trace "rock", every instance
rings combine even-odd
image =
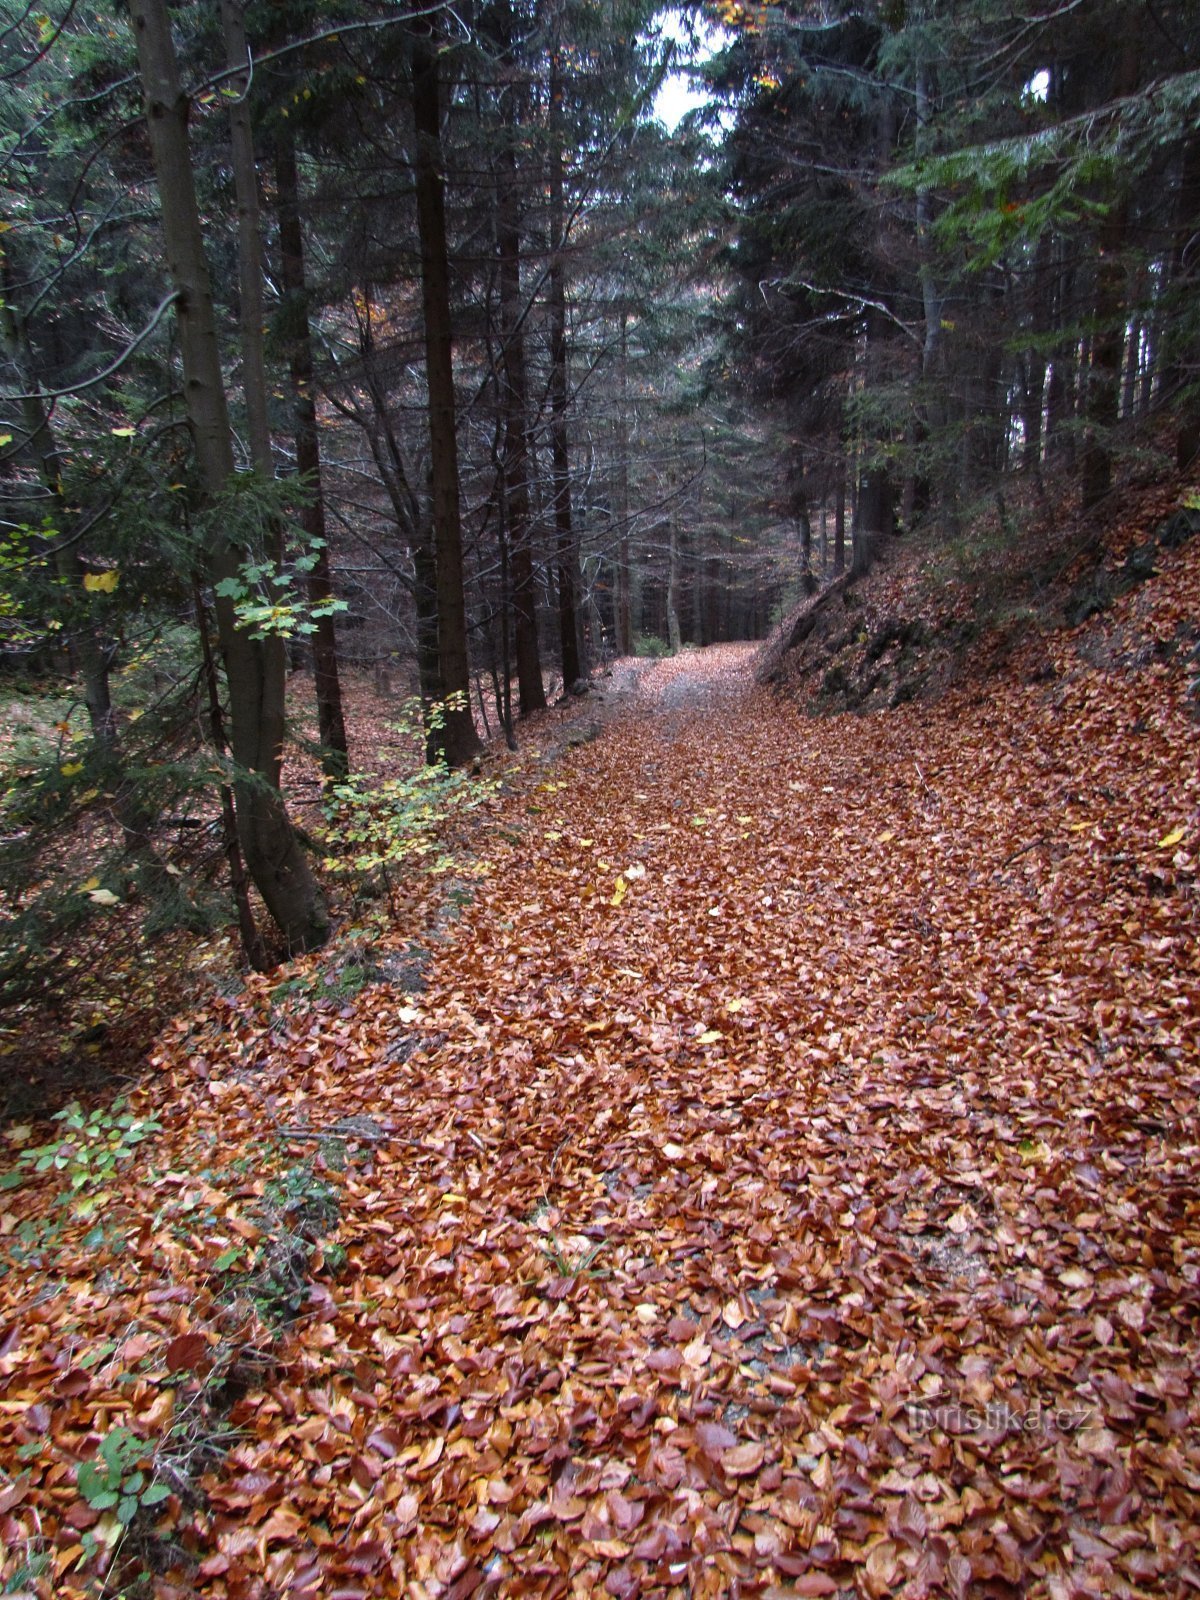
[[[1123,590],[1128,590],[1157,575],[1158,569],[1155,564],[1156,549],[1154,543],[1147,543],[1129,552],[1119,571],[1118,581]]]
[[[1065,603],[1064,612],[1068,626],[1077,627],[1095,615],[1101,614],[1111,606],[1114,597],[1109,582],[1102,576],[1090,580],[1075,590]]]
[[[1155,536],[1159,545],[1167,549],[1179,548],[1200,530],[1200,508],[1185,508],[1176,512],[1157,527]]]

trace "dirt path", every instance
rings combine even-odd
[[[245,1007],[163,1049],[165,1142],[180,1163],[206,1132],[230,1151],[274,1123],[365,1118],[370,1133],[340,1181],[345,1269],[319,1289],[277,1372],[234,1407],[242,1439],[204,1485],[210,1507],[195,1535],[206,1595],[664,1595],[1179,1594],[1197,1578],[1200,1264],[1195,853],[1158,844],[1200,807],[1182,698],[1167,681],[1119,683],[1064,654],[1053,686],[1006,682],[988,699],[867,719],[808,721],[751,687],[745,650],[691,653],[642,673],[602,734],[506,798],[493,819],[486,874],[434,952],[419,996],[373,987],[356,1006],[252,1025]]]

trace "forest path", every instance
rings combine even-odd
[[[1197,1130],[1195,906],[1185,867],[1158,899],[1137,875],[1168,868],[1157,840],[1198,801],[1178,696],[1143,706],[1137,686],[1086,668],[1066,649],[1055,688],[997,684],[995,700],[813,722],[752,686],[745,649],[685,654],[640,676],[629,709],[501,811],[483,879],[429,966],[427,990],[403,1011],[418,1052],[381,1067],[379,1004],[349,1025],[338,1072],[320,1071],[322,1090],[404,1139],[346,1185],[352,1278],[338,1287],[325,1350],[304,1357],[367,1435],[403,1442],[405,1520],[349,1507],[393,1563],[464,1595],[488,1579],[502,1592],[717,1595],[800,1579],[795,1593],[965,1592],[993,1580],[1037,1594],[1069,1572],[1087,1587],[1127,1574],[1160,1587],[1192,1552],[1199,1435],[1179,1436],[1197,1364],[1197,1223],[1184,1220]],[[359,1361],[372,1374],[369,1416],[339,1374]],[[1149,724],[1131,766],[1128,728]]]
[[[356,1000],[309,999],[265,978],[168,1034],[133,1105],[166,1125],[121,1183],[119,1202],[156,1219],[106,1255],[81,1222],[53,1282],[105,1280],[64,1331],[32,1268],[0,1282],[24,1307],[3,1350],[14,1402],[0,1416],[0,1445],[15,1449],[28,1401],[67,1372],[75,1433],[116,1414],[153,1440],[162,1432],[164,1358],[188,1412],[195,1333],[214,1361],[250,1311],[220,1287],[258,1204],[253,1161],[286,1159],[294,1191],[308,1193],[318,1130],[337,1130],[349,1158],[337,1182],[344,1266],[319,1278],[271,1370],[257,1365],[227,1419],[239,1437],[203,1480],[205,1511],[173,1510],[201,1564],[187,1592],[244,1600],[280,1592],[463,1600],[472,1595],[632,1596],[1179,1593],[1200,1573],[1194,1500],[1200,1479],[1200,1222],[1194,1202],[1200,1068],[1196,871],[1200,794],[1186,676],[1151,655],[1114,670],[1130,619],[1114,614],[1108,654],[1056,640],[1050,679],[1019,663],[984,693],[871,718],[810,720],[751,685],[747,650],[690,653],[646,671],[597,737],[550,764],[526,762],[490,807],[454,920],[427,902],[425,930],[404,924],[430,951],[421,993],[373,984]],[[1167,638],[1200,612],[1200,541],[1178,587],[1145,594],[1138,636]],[[43,1539],[69,1549],[71,1482],[51,1452],[27,1469]],[[86,1372],[75,1356],[89,1329],[117,1352]]]

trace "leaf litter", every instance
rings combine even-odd
[[[659,664],[604,731],[498,796],[469,904],[438,932],[417,993],[380,983],[356,998],[281,1006],[258,979],[166,1030],[130,1110],[163,1126],[106,1185],[99,1222],[61,1209],[49,1177],[4,1195],[0,1207],[0,1536],[8,1590],[65,1596],[94,1592],[107,1563],[137,1557],[159,1597],[571,1595],[1168,1595],[1200,1589],[1200,1416],[1196,845],[1200,796],[1188,675],[1167,651],[1119,672],[1090,662],[1081,632],[1051,638],[1052,678],[1017,653],[991,681],[874,717],[813,720],[751,685],[750,651],[726,646]],[[79,1471],[116,1427],[143,1441],[145,1470],[169,1490],[123,1531],[82,1495]],[[1200,545],[1102,623],[1168,640],[1200,618]],[[414,885],[398,947],[436,914]],[[292,1296],[281,1310],[266,1289],[277,1269]]]

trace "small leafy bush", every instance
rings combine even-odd
[[[54,1118],[64,1126],[64,1136],[45,1145],[21,1151],[16,1168],[0,1177],[0,1189],[18,1188],[26,1176],[20,1168],[39,1174],[51,1171],[64,1175],[67,1184],[61,1203],[85,1218],[93,1212],[103,1197],[104,1186],[135,1153],[139,1145],[161,1129],[161,1123],[151,1118],[134,1117],[125,1108],[126,1102],[120,1098],[108,1107],[100,1107],[87,1114],[76,1101],[56,1113]]]
[[[143,1507],[150,1508],[168,1498],[171,1491],[164,1485],[154,1481],[153,1474],[142,1466],[148,1454],[146,1443],[127,1427],[117,1426],[106,1433],[95,1456],[79,1465],[76,1476],[81,1497],[96,1511],[110,1513],[123,1527],[128,1525]]]
[[[669,642],[655,635],[637,635],[634,639],[634,654],[638,657],[654,659],[662,659],[671,656],[671,648]]]
[[[436,706],[426,713],[418,699],[407,701],[393,727],[411,753],[414,768],[403,776],[381,780],[356,774],[332,786],[326,804],[328,854],[325,869],[337,874],[382,875],[386,883],[390,869],[418,861],[430,871],[446,871],[453,860],[439,848],[438,831],[449,820],[475,808],[493,791],[494,783],[467,772],[424,762],[425,739],[444,724],[445,707]]]

